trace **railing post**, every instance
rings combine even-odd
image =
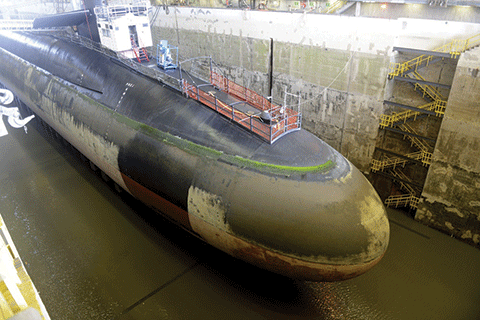
[[[270,131],[269,129],[270,133],[269,142],[271,144],[273,139],[272,130],[273,132],[273,127],[271,124],[269,127]]]
[[[213,71],[212,58],[213,57],[209,56],[210,62],[210,75],[212,78]]]

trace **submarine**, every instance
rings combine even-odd
[[[131,50],[125,50],[131,57],[119,58],[118,52],[103,44],[102,37],[109,37],[107,30],[122,32],[122,28],[102,23],[102,17],[123,19],[132,12],[147,18],[148,6],[131,1],[119,7],[87,9],[75,15],[76,33],[69,27],[45,30],[0,31],[0,83],[13,93],[32,113],[50,126],[122,189],[195,236],[234,257],[289,278],[312,281],[340,281],[361,275],[377,264],[384,255],[388,246],[390,230],[386,210],[377,193],[362,173],[338,152],[313,134],[301,129],[301,113],[286,110],[284,105],[274,113],[272,107],[253,114],[249,109],[254,102],[243,100],[231,90],[233,83],[225,86],[226,78],[201,80],[173,63],[160,66],[157,61],[172,61],[171,56],[158,56],[153,66],[148,61],[156,59],[147,54],[143,62],[135,48],[145,23],[127,29],[124,41]],[[88,29],[87,39],[80,33]],[[96,35],[91,36],[94,26]]]

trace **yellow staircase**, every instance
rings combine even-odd
[[[382,129],[386,127],[393,127],[397,124],[402,123],[400,122],[406,123],[406,121],[411,119],[416,120],[417,116],[423,113],[419,111],[409,110],[400,112],[395,112],[389,115],[384,114],[380,116],[380,126]],[[437,100],[418,107],[416,108],[421,109],[428,111],[434,111],[437,116],[443,116],[445,112],[446,101],[441,100]]]
[[[388,168],[395,168],[399,166],[404,167],[406,163],[410,161],[409,159],[414,160],[421,161],[425,166],[431,164],[432,153],[421,151],[408,154],[404,156],[410,159],[395,157],[386,157],[381,160],[372,159],[371,166],[371,170],[374,172],[378,171],[382,171]]]
[[[431,85],[428,85],[419,83],[415,83],[414,85],[414,89],[421,92],[422,93],[424,98],[428,98],[432,101],[442,100],[441,101],[445,100],[445,98],[438,90],[438,89]],[[410,73],[406,76],[413,79],[424,81],[426,81],[427,80],[416,71]]]
[[[394,207],[396,208],[401,207],[405,207],[409,206],[416,209],[420,198],[416,196],[422,191],[418,190],[410,185],[408,182],[413,182],[410,178],[397,168],[393,168],[390,172],[393,176],[399,178],[397,181],[402,189],[406,191],[408,194],[396,195],[390,195],[384,202],[387,207]],[[421,152],[419,152],[414,156],[421,157]]]
[[[391,195],[385,200],[385,204],[390,207],[409,207],[417,209],[421,190],[420,184],[415,182],[399,169],[405,167],[409,161],[421,161],[424,166],[429,166],[432,161],[433,147],[426,142],[428,138],[421,137],[408,122],[427,115],[442,117],[444,116],[448,97],[446,97],[439,91],[438,87],[449,88],[447,86],[428,81],[418,72],[419,69],[432,63],[449,57],[455,59],[462,53],[480,44],[480,34],[463,40],[454,40],[433,50],[437,53],[428,52],[408,61],[401,63],[391,63],[388,78],[393,79],[398,76],[400,80],[412,83],[416,91],[420,93],[428,103],[417,107],[402,105],[400,103],[385,101],[390,104],[408,110],[380,116],[380,128],[387,129],[401,134],[411,142],[411,146],[418,150],[404,155],[399,155],[387,150],[383,150],[384,154],[378,160],[372,158],[371,167],[372,173],[387,170],[383,174],[392,178],[406,193],[399,195]],[[403,48],[407,52],[426,51]],[[392,153],[394,157],[387,157],[384,153]]]
[[[433,60],[434,56],[425,54],[417,57],[408,61],[400,63],[391,63],[390,66],[389,79],[397,76],[402,76],[411,71],[417,71],[418,68],[427,65]],[[454,40],[444,45],[433,50],[432,51],[444,53],[449,53],[452,58],[456,58],[462,53],[480,44],[480,34],[461,40]]]
[[[399,182],[399,186],[400,184],[401,188],[408,192],[410,194],[415,195],[421,191],[417,190],[409,184],[407,184],[413,182],[411,178],[410,178],[404,173],[396,168],[392,170],[391,171],[392,175],[400,179]]]
[[[423,152],[430,152],[433,148],[421,139],[417,137],[410,135],[405,135],[405,137],[411,141],[412,146],[414,146]],[[406,123],[404,123],[399,126],[404,132],[410,133],[415,135],[419,134],[409,125]]]
[[[395,206],[395,208],[400,207],[404,207],[409,206],[416,209],[418,205],[419,199],[420,198],[416,196],[421,192],[414,188],[410,185],[401,181],[399,181],[401,188],[407,191],[407,194],[399,195],[390,195],[384,202],[387,207]],[[408,182],[412,182],[413,181],[402,172],[396,169],[392,170],[393,175],[399,178]]]

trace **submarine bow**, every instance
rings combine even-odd
[[[0,81],[36,114],[46,122],[126,191],[212,245],[240,259],[280,274],[294,278],[318,281],[333,281],[347,279],[362,274],[378,263],[384,254],[389,242],[389,225],[384,206],[370,183],[349,161],[321,140],[304,130],[292,132],[270,144],[211,109],[156,80],[134,71],[114,58],[49,33],[31,32],[0,33]]]

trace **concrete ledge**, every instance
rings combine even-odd
[[[29,308],[24,310],[12,317],[8,318],[8,320],[42,320],[42,316],[40,314],[36,309],[32,308]]]

